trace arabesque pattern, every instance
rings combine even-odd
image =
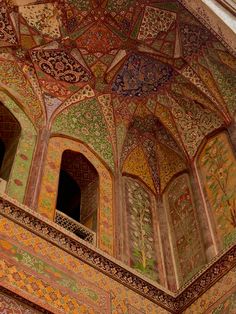
[[[17,98],[32,121],[39,127],[54,120],[53,130],[61,131],[61,126],[68,123],[67,135],[74,136],[87,143],[109,166],[113,170],[115,165],[122,165],[129,152],[135,147],[129,133],[129,125],[135,119],[134,108],[145,106],[147,110],[159,118],[167,132],[161,132],[159,138],[160,143],[166,142],[166,134],[170,132],[176,146],[180,147],[181,153],[193,158],[205,136],[225,124],[230,123],[235,111],[233,86],[234,82],[234,58],[212,34],[177,1],[163,2],[142,1],[139,5],[138,1],[80,1],[61,0],[58,2],[26,3],[19,6],[19,13],[15,13],[11,4],[2,0],[1,13],[2,26],[1,30],[1,39],[7,50],[0,50],[0,71],[2,87]],[[99,120],[86,129],[82,120],[77,124],[71,122],[59,122],[63,116],[63,110],[65,115],[82,111],[84,116],[90,115]],[[154,172],[155,156],[153,150],[147,159],[150,172]],[[79,101],[92,97],[97,100],[85,101],[84,106],[78,106]],[[157,191],[160,180],[159,175],[153,179]],[[227,80],[219,79],[227,72]],[[16,45],[19,40],[19,44],[14,51],[10,47]],[[154,140],[149,138],[145,143],[147,152],[147,143]],[[160,95],[165,95],[160,103]],[[72,107],[64,111],[70,103]],[[120,104],[117,108],[114,99]],[[178,102],[174,101],[177,93]],[[183,118],[179,119],[180,111]],[[84,87],[88,92],[86,97]],[[183,123],[187,118],[189,123]],[[126,151],[126,157],[121,151]],[[98,144],[98,136],[101,140]],[[200,128],[195,127],[200,124]]]
[[[198,1],[172,0],[60,0],[56,1],[0,0],[0,99],[14,114],[22,126],[23,131],[15,158],[6,192],[21,203],[28,199],[35,210],[50,220],[54,219],[59,172],[62,153],[67,149],[82,153],[95,167],[99,175],[99,183],[95,185],[99,189],[98,230],[98,248],[113,256],[121,256],[126,249],[124,235],[119,233],[125,223],[122,210],[124,192],[119,184],[124,175],[132,177],[159,201],[162,209],[163,194],[172,187],[176,194],[168,195],[176,240],[175,254],[179,256],[179,263],[174,270],[170,261],[172,257],[169,243],[168,232],[164,233],[163,246],[167,247],[166,254],[170,256],[166,269],[171,265],[170,277],[170,287],[175,287],[176,275],[179,271],[182,282],[202,263],[200,241],[196,230],[196,247],[185,270],[185,260],[192,250],[181,245],[184,241],[193,243],[188,227],[197,228],[197,222],[192,221],[194,208],[190,190],[181,179],[176,186],[176,177],[193,169],[197,158],[202,189],[199,193],[206,198],[206,202],[199,200],[198,209],[203,206],[215,220],[210,232],[220,239],[215,245],[217,251],[219,242],[226,247],[235,240],[235,180],[235,157],[230,145],[224,136],[219,135],[209,140],[202,150],[206,139],[233,124],[236,112],[235,87],[235,53],[230,47],[229,34],[225,25],[213,19]],[[83,264],[79,259],[62,254],[60,249],[40,240],[29,232],[5,221],[0,227],[6,238],[0,240],[2,256],[1,269],[2,280],[6,285],[12,280],[14,287],[50,305],[54,311],[82,313],[90,312],[101,313],[163,313],[167,311],[144,298],[148,298],[174,312],[182,311],[235,263],[235,249],[176,297],[160,290],[156,286],[109,260],[56,232],[35,220],[23,215],[22,221],[32,232],[36,230],[54,235],[53,243],[84,259],[87,264]],[[93,284],[89,281],[90,291],[80,291],[83,281],[83,274],[91,275]],[[153,264],[151,255],[147,273],[154,279],[159,261]],[[143,192],[143,201],[138,209],[151,208],[151,199]],[[203,16],[204,25],[181,4],[193,6],[197,16]],[[63,273],[60,264],[79,280],[77,284]],[[175,216],[180,209],[186,211],[187,206],[190,212],[183,220]],[[188,225],[182,237],[176,221],[183,221]],[[18,210],[7,207],[14,219],[22,217]],[[141,190],[137,188],[130,199],[135,203]],[[128,285],[129,289],[111,280],[108,276],[113,276],[119,281]],[[211,154],[222,159],[218,165],[214,165]],[[150,256],[152,241],[148,239],[146,254]],[[152,218],[149,211],[144,218],[150,222]],[[151,239],[159,237],[146,230]],[[91,269],[88,264],[93,264],[100,272]],[[186,207],[178,203],[184,199],[187,203]],[[130,288],[145,296],[137,296]],[[40,273],[38,265],[42,266],[44,273]],[[202,305],[196,309],[209,310]],[[97,293],[97,286],[104,287]],[[86,298],[86,305],[80,300]],[[93,211],[88,207],[88,215]],[[66,296],[71,293],[71,300]],[[164,222],[162,227],[168,229]]]

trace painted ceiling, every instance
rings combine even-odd
[[[236,60],[218,39],[176,0],[79,0],[38,1],[22,0],[0,0],[0,87],[12,95],[17,101],[38,129],[48,125],[53,132],[70,136],[86,143],[107,165],[113,171],[118,168],[123,173],[139,177],[155,193],[160,193],[176,173],[186,169],[195,156],[206,135],[223,126],[230,124],[236,113],[235,75]]]

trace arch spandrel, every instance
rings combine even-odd
[[[30,169],[36,143],[37,133],[33,125],[29,119],[16,103],[4,92],[0,91],[0,100],[13,115],[17,120],[21,126],[21,134],[17,148],[16,154],[14,160],[10,174],[6,189],[6,193],[11,197],[22,203],[23,203],[25,192],[30,171]]]
[[[42,127],[46,122],[46,115],[44,105],[41,97],[41,91],[39,96],[38,96],[25,74],[19,66],[17,60],[10,61],[2,59],[0,55],[0,74],[1,78],[0,83],[0,89],[5,90],[16,99],[22,109],[28,116],[34,125],[38,128]],[[38,82],[33,73],[29,74],[30,75],[39,89]],[[23,69],[27,69],[26,65]]]
[[[95,97],[93,98],[84,100],[69,107],[64,110],[58,115],[56,117],[53,123],[51,130],[54,133],[59,133],[76,138],[85,143],[89,146],[109,165],[110,169],[114,170],[114,162],[113,149],[112,145],[108,126],[106,120],[98,102]]]

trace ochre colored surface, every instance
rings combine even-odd
[[[217,234],[224,247],[234,242],[236,237],[235,235],[236,227],[236,182],[235,178],[236,168],[236,159],[228,138],[227,133],[222,133],[215,136],[208,141],[200,155],[198,162],[203,182],[203,186],[210,204],[216,226]]]
[[[235,301],[236,293],[236,270],[234,267],[230,272],[221,279],[214,285],[195,302],[183,313],[188,314],[194,314],[198,313],[205,314],[231,314],[235,313],[236,307]]]
[[[55,313],[100,313],[107,314],[112,313],[116,314],[123,313],[142,313],[163,314],[168,312],[115,281],[58,248],[21,227],[6,219],[1,216],[0,233],[0,246],[1,250],[0,271],[0,276],[2,284],[35,302],[44,306]],[[137,312],[132,312],[133,307]]]

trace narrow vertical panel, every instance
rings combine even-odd
[[[172,181],[165,194],[165,199],[172,243],[178,277],[179,284],[183,284],[195,274],[205,263],[205,255],[203,251],[200,233],[196,216],[196,212],[191,190],[190,182],[187,174],[183,174]]]
[[[130,245],[130,266],[150,278],[156,281],[159,281],[158,266],[157,267],[156,244],[155,237],[153,227],[153,218],[152,213],[153,201],[151,193],[141,184],[137,181],[130,178],[126,178],[126,198],[128,221],[128,229]]]
[[[207,142],[198,159],[198,167],[200,172],[204,193],[209,205],[209,210],[213,220],[218,238],[224,247],[226,247],[234,242],[236,238],[236,159],[229,141],[228,135],[224,132],[223,132],[213,137]]]
[[[21,133],[15,154],[14,160],[11,169],[6,189],[6,194],[18,201],[23,203],[28,179],[35,146],[36,144],[36,131],[33,125],[29,119],[26,115],[20,108],[17,103],[13,100],[6,94],[4,92],[0,92],[0,100],[4,105],[12,114],[16,118],[19,123],[21,127]]]

